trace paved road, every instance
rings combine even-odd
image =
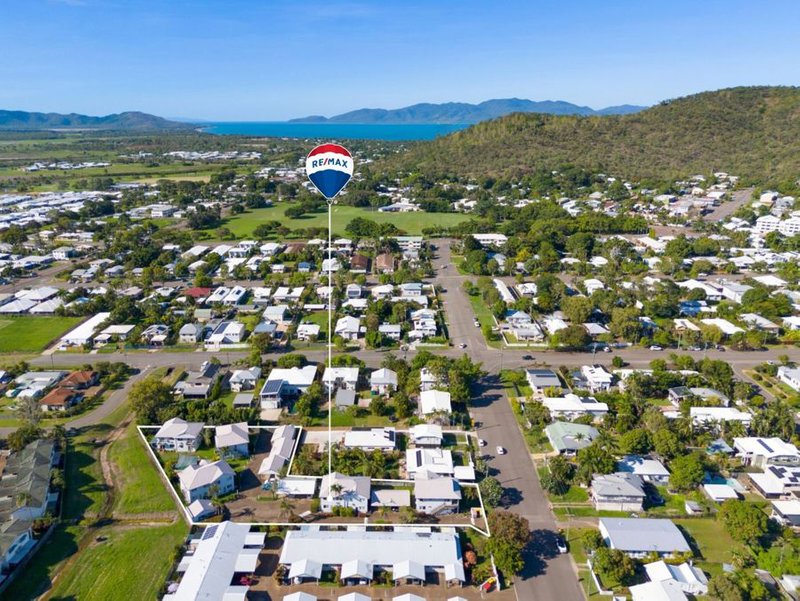
[[[503,388],[496,376],[490,376],[482,382],[483,388],[471,413],[480,426],[477,430],[477,435],[487,441],[486,451],[494,475],[506,490],[507,509],[525,517],[529,522],[533,538],[524,555],[525,567],[522,574],[516,579],[515,586],[518,600],[542,600],[555,601],[584,599],[570,556],[558,554],[555,540],[557,527],[549,508],[549,502],[540,484],[529,452]],[[507,452],[503,455],[497,455],[495,450],[498,445],[503,446]]]
[[[703,216],[703,220],[718,222],[731,215],[737,211],[741,207],[748,203],[752,197],[753,188],[745,188],[732,193],[732,200],[723,202],[719,206],[714,207],[712,211]]]

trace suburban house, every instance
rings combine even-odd
[[[772,501],[772,513],[770,517],[781,524],[796,528],[800,527],[800,500],[796,499],[788,500],[776,500]]]
[[[368,513],[371,488],[371,478],[360,476],[347,476],[337,472],[333,472],[322,477],[320,492],[321,509],[325,512],[331,512],[334,507],[346,507],[353,508],[358,512],[364,514]]]
[[[313,364],[302,367],[282,368],[276,368],[271,371],[260,392],[259,396],[262,409],[279,409],[286,400],[297,398],[310,387],[316,377],[317,369]]]
[[[359,367],[331,367],[324,370],[322,381],[327,390],[335,390],[339,389],[356,390],[359,379]]]
[[[772,499],[791,498],[800,495],[800,466],[789,466],[767,465],[763,472],[757,473],[750,472],[748,475],[755,489],[767,499]]]
[[[219,323],[205,341],[206,347],[218,347],[222,345],[232,345],[242,343],[247,335],[247,331],[245,325],[238,321],[230,321],[224,320]]]
[[[597,365],[588,366],[584,364],[580,371],[583,381],[591,392],[595,393],[609,390],[613,382],[613,375],[606,371],[603,366]]]
[[[642,481],[638,476],[628,473],[615,473],[603,475],[595,475],[592,480],[591,487],[591,495],[596,510],[621,511],[629,511],[638,512],[642,511],[644,501],[646,497]]]
[[[590,415],[595,419],[604,417],[608,412],[608,405],[602,402],[598,402],[594,397],[582,397],[572,393],[568,393],[562,397],[546,397],[542,398],[541,402],[549,411],[552,417],[557,419],[560,418],[573,419],[585,415]]]
[[[258,381],[261,376],[261,367],[251,367],[247,369],[234,370],[231,375],[228,383],[232,391],[237,392],[252,390],[254,390]]]
[[[777,371],[777,375],[780,380],[796,391],[800,392],[800,368],[794,367],[780,366]]]
[[[708,594],[708,580],[703,571],[699,568],[687,562],[678,565],[668,564],[662,560],[645,564],[644,569],[651,583],[674,583],[683,593],[697,596]]]
[[[203,460],[196,465],[190,465],[179,472],[179,485],[187,504],[199,499],[225,495],[235,490],[235,471],[223,460],[212,462]]]
[[[319,325],[310,323],[300,323],[297,327],[295,335],[299,341],[315,341],[319,335],[321,329]]]
[[[351,316],[343,316],[337,320],[334,330],[335,335],[340,336],[346,340],[357,340],[361,330],[360,320],[358,318]]]
[[[370,385],[371,391],[377,394],[384,395],[390,394],[396,390],[398,383],[398,377],[396,372],[386,368],[382,368],[375,371],[370,374]]]
[[[534,394],[542,395],[549,390],[562,390],[562,385],[558,376],[554,371],[547,369],[526,369],[526,379]]]
[[[416,510],[422,512],[435,515],[443,515],[457,512],[462,495],[460,485],[456,479],[449,477],[443,477],[432,474],[428,477],[423,477],[421,473],[414,481],[414,501]]]
[[[670,519],[641,518],[599,518],[599,529],[604,541],[610,548],[622,551],[634,558],[642,558],[653,552],[662,557],[669,557],[677,553],[691,553],[691,548],[681,532]]]
[[[410,437],[415,446],[422,447],[440,447],[443,442],[443,433],[441,425],[429,424],[418,424],[410,428]]]
[[[556,421],[548,425],[545,429],[545,433],[553,449],[562,454],[571,455],[575,454],[577,451],[590,445],[592,441],[599,436],[598,430],[591,426],[576,423]]]
[[[194,323],[188,323],[181,327],[179,331],[179,342],[183,344],[196,344],[202,340],[204,329],[202,325]]]
[[[437,412],[442,412],[448,414],[452,412],[451,401],[451,396],[449,392],[438,390],[426,390],[420,393],[420,410],[423,415],[428,415]]]
[[[396,447],[396,431],[394,427],[384,427],[382,428],[360,429],[353,429],[346,432],[344,439],[344,446],[347,448],[358,448],[367,451],[379,450],[384,451],[394,450]]]
[[[412,449],[406,449],[406,468],[409,479],[415,479],[418,474],[423,474],[427,472],[442,476],[454,476],[454,465],[451,451],[437,448],[431,448],[419,447]]]
[[[248,457],[250,453],[249,450],[249,430],[246,421],[241,423],[229,424],[216,426],[215,433],[215,448],[219,451],[221,456],[227,457],[232,456]]]
[[[393,256],[389,253],[382,253],[377,256],[375,260],[375,265],[377,273],[389,274],[394,273],[395,267],[395,260]]]
[[[618,472],[628,473],[636,475],[644,482],[648,482],[657,485],[668,485],[670,473],[666,467],[658,460],[636,455],[627,455],[617,462],[617,466]]]
[[[742,437],[733,439],[733,447],[744,464],[764,468],[769,465],[795,466],[800,464],[800,452],[794,445],[776,437],[771,438],[753,437]]]
[[[257,473],[266,479],[274,477],[280,474],[282,469],[288,462],[292,455],[298,431],[296,427],[292,425],[281,425],[272,432],[270,443],[270,448],[269,455],[262,462]]]
[[[208,361],[204,361],[197,370],[189,372],[185,379],[175,384],[174,389],[175,394],[181,395],[185,398],[198,398],[207,399],[210,395],[213,388],[217,382],[222,376],[222,370],[220,364]]]
[[[200,447],[204,423],[189,422],[177,417],[169,420],[163,424],[152,439],[151,444],[160,451],[170,451],[191,453],[197,451]]]
[[[82,401],[84,394],[65,388],[59,386],[53,389],[40,400],[39,404],[42,410],[46,412],[65,411]]]

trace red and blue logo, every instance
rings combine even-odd
[[[323,196],[330,200],[334,198],[346,185],[353,175],[353,157],[347,149],[340,145],[328,143],[320,145],[311,150],[306,159],[306,173],[310,180]]]

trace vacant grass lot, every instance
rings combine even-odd
[[[175,510],[175,503],[160,478],[156,467],[152,462],[135,426],[131,424],[121,438],[114,442],[109,451],[109,458],[117,466],[118,490],[114,510],[124,514],[135,514]]]
[[[363,217],[379,223],[391,223],[410,235],[420,235],[424,228],[439,226],[449,227],[467,220],[468,216],[458,213],[427,213],[423,212],[401,213],[383,213],[376,210],[346,206],[333,206],[333,232],[338,235],[344,235],[347,224],[355,217]],[[271,207],[252,210],[230,217],[224,225],[237,237],[249,237],[257,226],[268,221],[278,221],[292,229],[299,229],[312,227],[327,228],[327,211],[304,215],[298,219],[288,219],[283,212],[296,203],[282,202]]]
[[[25,352],[40,352],[52,341],[60,337],[79,323],[82,318],[72,317],[44,317],[23,316],[19,317],[0,317],[0,353]]]
[[[60,576],[51,594],[51,599],[79,599],[83,601],[118,599],[156,599],[172,564],[173,552],[188,533],[188,527],[180,521],[168,526],[146,527],[128,530],[111,528],[98,531],[98,535],[109,537],[104,542],[92,543],[81,555],[80,560],[70,564]]]

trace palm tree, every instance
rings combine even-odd
[[[329,486],[332,496],[336,497],[340,496],[341,493],[343,489],[343,487],[340,483],[336,482]]]
[[[211,497],[211,503],[215,510],[217,515],[221,514],[226,506],[217,494]]]
[[[294,506],[288,498],[284,497],[280,503],[280,514],[279,514],[281,518],[287,520],[291,519],[294,515]]]

